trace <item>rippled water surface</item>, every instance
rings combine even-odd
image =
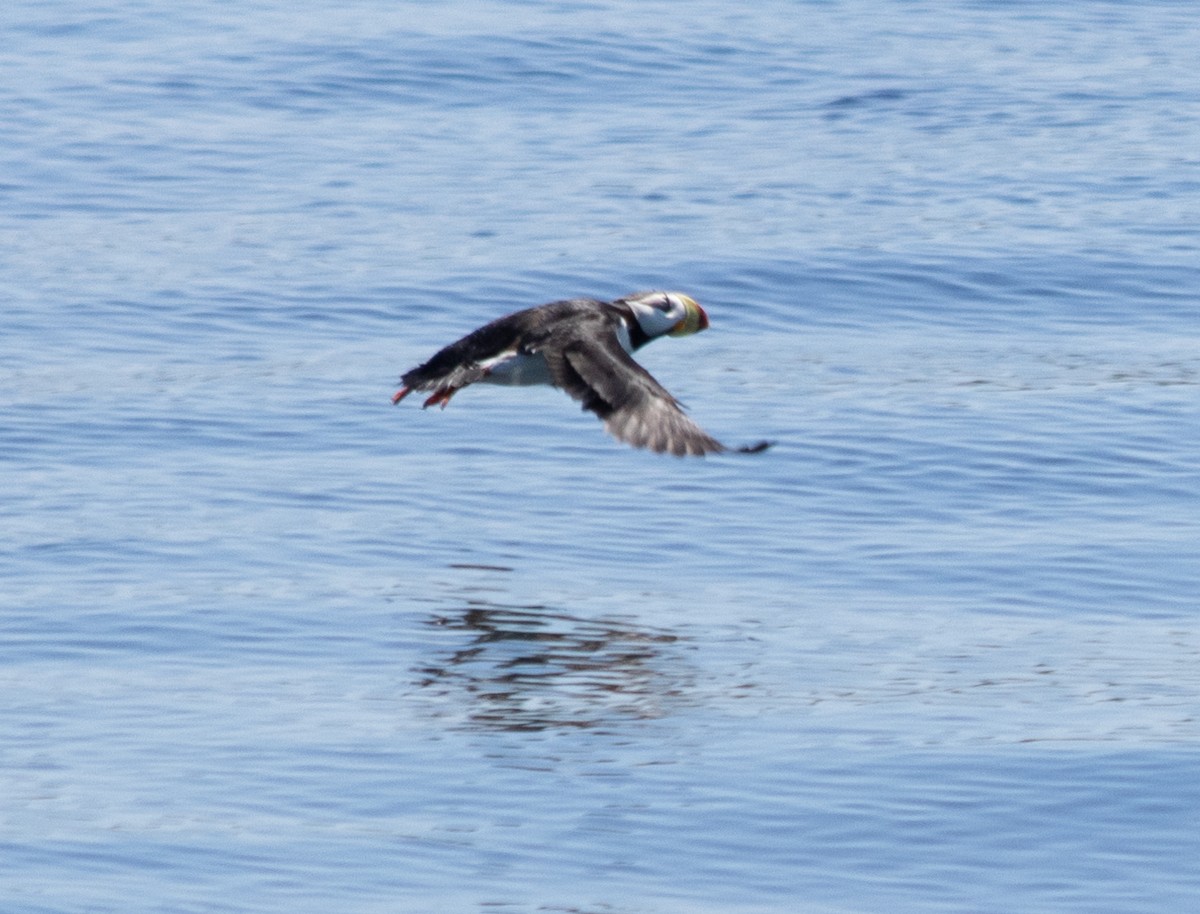
[[[1200,241],[1199,21],[1187,3],[862,2],[666,3],[348,3],[9,3],[0,58],[0,464],[6,493],[0,505],[0,907],[6,912],[877,912],[1153,912],[1189,910],[1200,891]],[[470,389],[443,412],[388,404],[398,374],[492,316],[550,299],[667,287],[695,294],[713,318],[709,332],[652,344],[638,356],[711,433],[732,443],[775,440],[762,455],[680,460],[625,449],[555,390]]]

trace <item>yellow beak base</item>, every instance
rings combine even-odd
[[[668,336],[683,336],[693,334],[709,327],[709,321],[706,313],[700,305],[688,296],[679,295],[685,306],[685,317],[681,320],[668,332]]]

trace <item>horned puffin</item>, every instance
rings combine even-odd
[[[651,291],[632,294],[609,302],[584,297],[557,301],[525,309],[496,319],[437,352],[430,360],[402,374],[402,386],[391,399],[396,405],[413,391],[432,391],[423,406],[446,406],[457,391],[475,382],[515,386],[550,385],[563,390],[602,420],[608,433],[633,446],[683,457],[735,450],[749,454],[767,449],[769,442],[731,449],[709,435],[685,414],[679,402],[632,358],[632,353],[659,336],[685,336],[708,328],[708,315],[694,299],[680,292]]]

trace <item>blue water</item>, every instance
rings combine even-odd
[[[1200,24],[1190,3],[1057,2],[471,3],[53,3],[9,2],[0,21],[0,475],[0,909],[6,912],[857,912],[1154,912],[1191,910],[1200,891],[1200,537]],[[555,390],[470,389],[443,412],[388,403],[398,374],[488,318],[546,300],[660,287],[693,293],[713,318],[709,332],[651,345],[638,356],[712,434],[731,443],[776,440],[764,455],[677,461],[624,448]]]

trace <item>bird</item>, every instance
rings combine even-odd
[[[577,297],[527,308],[493,320],[438,351],[428,361],[404,373],[391,402],[398,404],[414,391],[431,392],[422,407],[445,406],[458,391],[474,382],[513,386],[548,385],[561,389],[602,420],[608,433],[631,446],[681,457],[735,451],[754,454],[770,446],[770,441],[733,449],[718,441],[687,416],[680,402],[631,356],[644,345],[662,336],[686,336],[709,328],[708,314],[693,298],[680,292],[651,291],[634,293],[611,301]]]

